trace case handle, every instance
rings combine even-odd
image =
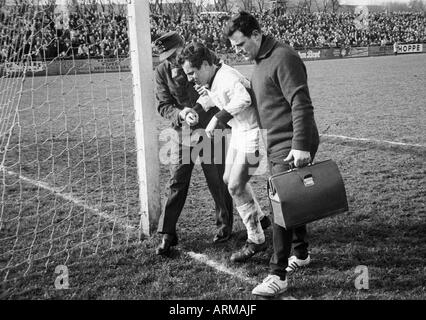
[[[306,166],[299,168],[294,165],[294,161],[292,160],[288,161],[283,161],[285,165],[286,164],[289,165],[290,169],[287,171],[291,171],[304,168],[311,166],[313,163],[314,162],[309,162]]]

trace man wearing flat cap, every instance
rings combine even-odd
[[[157,109],[161,116],[171,121],[171,125],[177,131],[179,156],[178,161],[172,162],[170,170],[171,176],[167,201],[159,221],[158,232],[163,234],[162,242],[156,250],[156,254],[169,256],[171,247],[177,245],[178,241],[176,225],[187,197],[192,171],[194,167],[194,159],[183,155],[192,155],[194,148],[204,139],[209,139],[205,136],[190,135],[190,139],[183,138],[183,129],[192,132],[196,129],[205,128],[213,116],[219,109],[215,107],[206,112],[201,108],[194,108],[199,96],[194,87],[194,83],[190,83],[177,60],[178,56],[184,47],[184,41],[177,32],[168,32],[156,40],[154,44],[160,54],[159,58],[161,63],[157,67],[155,71],[155,78]],[[216,209],[216,222],[218,229],[213,241],[215,243],[227,241],[230,237],[232,231],[233,217],[233,206],[232,199],[223,180],[225,161],[225,144],[221,140],[222,161],[214,161],[214,150],[218,150],[211,139],[211,151],[208,160],[204,154],[201,158],[201,165],[206,178],[208,187],[213,197]]]

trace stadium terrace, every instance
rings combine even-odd
[[[0,12],[0,43],[2,44],[0,52],[0,63],[22,60],[22,56],[31,57],[32,61],[39,60],[51,60],[56,58],[69,59],[108,58],[125,57],[129,56],[129,42],[127,34],[127,15],[123,6],[97,6],[78,4],[65,12],[56,7],[44,5],[39,7],[32,18],[29,11],[35,10],[34,5],[28,9],[25,15],[20,14],[27,9],[16,6],[4,6]],[[370,12],[366,18],[368,28],[360,28],[356,23],[356,13],[351,11],[331,12],[270,11],[272,12],[255,12],[256,17],[261,21],[265,33],[270,34],[297,49],[339,48],[351,46],[380,46],[409,43],[424,43],[426,39],[425,28],[426,18],[422,12]],[[242,57],[235,54],[229,41],[222,33],[225,15],[187,15],[171,16],[167,14],[151,14],[150,19],[152,42],[162,34],[171,30],[177,30],[187,42],[198,41],[232,61],[243,61]],[[30,30],[34,27],[34,35]]]

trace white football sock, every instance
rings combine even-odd
[[[259,221],[263,219],[266,215],[265,214],[261,208],[259,203],[254,193],[250,184],[251,183],[247,183],[246,186],[246,191],[250,193],[255,204],[257,209],[259,220]]]
[[[236,208],[240,215],[247,230],[247,234],[248,240],[256,244],[260,244],[265,242],[265,238],[263,230],[261,227],[257,207],[253,200]]]

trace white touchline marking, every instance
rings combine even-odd
[[[205,264],[215,269],[220,272],[228,274],[234,277],[249,283],[253,285],[257,284],[257,281],[251,278],[245,276],[240,272],[234,269],[229,268],[222,264],[216,261],[209,259],[206,255],[190,251],[188,252],[184,252],[193,259],[197,261]]]
[[[190,252],[184,252],[193,259],[197,261],[215,269],[220,272],[228,274],[235,278],[237,278],[254,286],[258,284],[259,282],[252,278],[247,277],[241,271],[226,267],[226,266],[218,262],[208,258],[206,255],[193,252],[189,251]],[[276,296],[277,300],[298,300],[294,297],[284,293],[277,297]]]
[[[407,143],[390,141],[384,140],[373,139],[365,138],[361,138],[351,137],[340,135],[321,134],[320,136],[335,138],[346,140],[362,141],[369,142],[381,143],[381,144],[385,143],[386,144],[397,145],[402,146],[415,147],[426,148],[426,146],[425,145],[415,144],[411,144]]]

